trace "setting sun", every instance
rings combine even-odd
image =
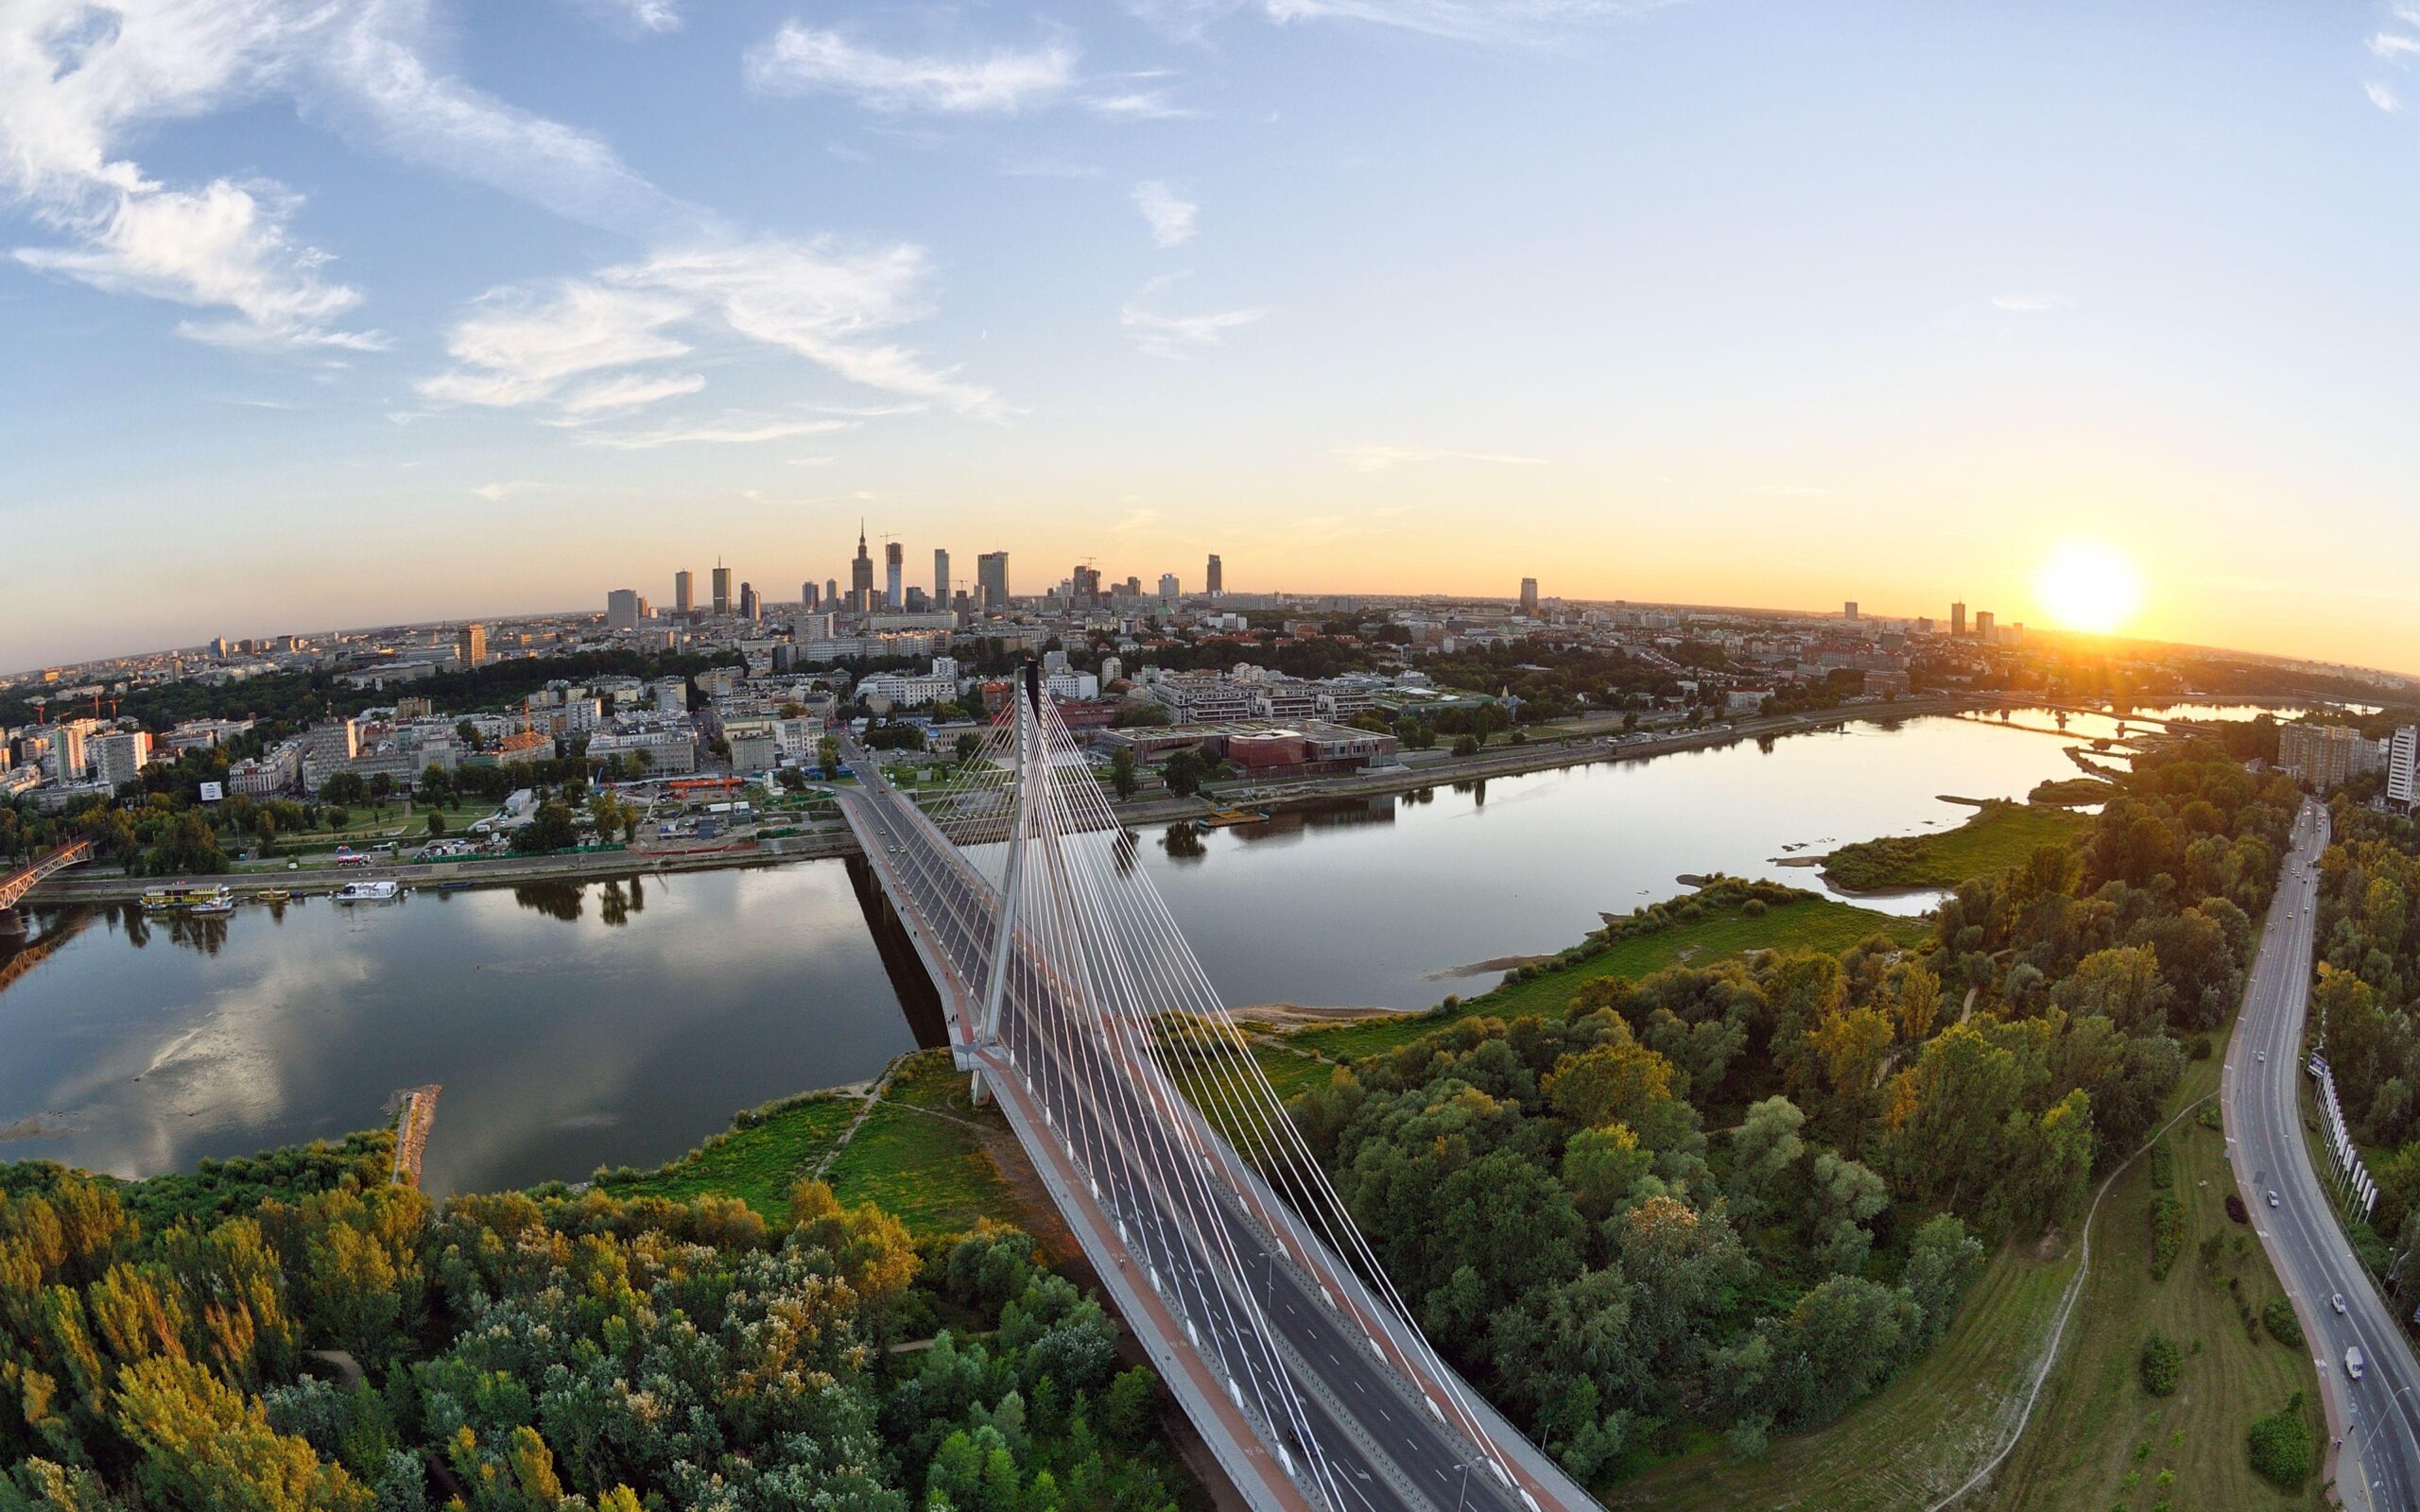
[[[2140,608],[2144,593],[2137,574],[2129,559],[2099,542],[2078,541],[2064,544],[2044,563],[2035,582],[2036,594],[2055,623],[2063,628],[2099,634],[2112,633],[2128,624]]]

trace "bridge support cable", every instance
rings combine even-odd
[[[1395,1327],[1377,1327],[1347,1309],[1371,1345],[1470,1440],[1501,1480],[1511,1483],[1502,1450],[1473,1411],[1458,1375],[1437,1355],[1284,1107],[1149,879],[1136,868],[1100,866],[1080,839],[1075,849],[1094,863],[1083,869],[1105,877],[1100,928],[1124,948],[1108,952],[1139,969],[1144,989],[1129,994],[1137,1006],[1152,1061],[1172,1092],[1179,1079],[1160,1040],[1168,1019],[1186,1024],[1186,1057],[1236,1118],[1258,1165],[1325,1238],[1325,1248],[1358,1260],[1359,1277],[1394,1318]],[[1072,827],[1080,833],[1122,833],[1100,788],[1079,765],[1083,781],[1067,783],[1054,794],[1077,810]],[[1270,1211],[1252,1183],[1238,1181],[1237,1196],[1254,1209],[1283,1249],[1298,1214]],[[1052,749],[1080,763],[1072,736],[1046,704],[1043,721]],[[1202,1115],[1188,1102],[1167,1112],[1189,1129]],[[1305,1269],[1327,1291],[1307,1248],[1296,1238]]]
[[[1064,798],[1070,788],[1094,785],[1073,749],[1043,738],[1044,699],[1032,696],[1018,715],[1038,725],[1025,740],[1020,780],[1035,790],[1029,831],[1021,827],[1018,843],[1034,850],[1019,874],[1025,895],[1011,903],[1030,941],[1012,954],[1031,988],[1016,998],[1034,1011],[1030,1030],[1048,1040],[1054,1054],[1028,1058],[1057,1072],[1070,1131],[1087,1132],[1088,1175],[1130,1197],[1127,1208],[1155,1236],[1173,1282],[1189,1289],[1211,1339],[1196,1343],[1217,1356],[1238,1406],[1247,1391],[1288,1467],[1299,1482],[1306,1470],[1334,1508],[1347,1505],[1266,1316],[1250,1290],[1247,1265],[1210,1176],[1212,1158],[1179,1114],[1179,1098],[1139,1043],[1132,980],[1103,924],[1083,837],[1065,833],[1076,812]],[[1163,1211],[1184,1235],[1181,1244],[1161,1228]],[[1305,1465],[1296,1469],[1288,1443],[1300,1449]],[[1207,1277],[1192,1262],[1198,1255],[1212,1265]]]

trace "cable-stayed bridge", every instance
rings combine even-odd
[[[1594,1501],[1461,1381],[1426,1340],[1278,1099],[1133,854],[1133,845],[1028,664],[1018,692],[952,785],[916,798],[896,790],[854,740],[842,745],[863,785],[839,797],[845,815],[943,1001],[959,1062],[999,1105],[1109,1292],[1236,1486],[1258,1512],[1589,1512]],[[1180,1088],[1181,1079],[1219,1108],[1233,1139],[1212,1126]]]

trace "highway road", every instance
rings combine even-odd
[[[2420,1366],[2388,1303],[2355,1258],[2304,1135],[2301,1116],[2304,1027],[2313,970],[2318,896],[2317,861],[2329,841],[2325,807],[2307,801],[2295,823],[2292,848],[2263,931],[2244,1005],[2228,1049],[2220,1092],[2235,1175],[2267,1254],[2294,1305],[2315,1359],[2331,1438],[2339,1440],[2334,1472],[2342,1503],[2360,1512],[2412,1512],[2420,1507]],[[2357,1345],[2368,1361],[2361,1381],[2348,1380],[2344,1351]]]
[[[1009,974],[999,1037],[1055,1136],[1116,1228],[1124,1253],[1114,1263],[1140,1270],[1187,1330],[1187,1342],[1235,1385],[1230,1395],[1270,1444],[1286,1450],[1299,1485],[1339,1512],[1576,1512],[1594,1504],[1525,1443],[1513,1462],[1518,1486],[1500,1480],[1466,1435],[1445,1422],[1426,1398],[1427,1389],[1468,1389],[1461,1381],[1411,1383],[1343,1310],[1369,1300],[1357,1284],[1324,1270],[1339,1263],[1294,1227],[1290,1245],[1279,1242],[1236,1190],[1243,1173],[1219,1167],[1234,1156],[1174,1091],[1136,1035],[1107,1031],[1069,1002],[1056,963],[1029,959]],[[958,975],[960,1005],[978,994],[997,934],[997,893],[931,825],[919,819],[865,765],[867,793],[848,796],[853,820],[867,827],[870,855],[907,883],[915,922]],[[1108,844],[1107,833],[1064,839],[1063,845]]]

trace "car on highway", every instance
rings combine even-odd
[[[2366,1366],[2365,1358],[2360,1347],[2356,1345],[2347,1348],[2344,1357],[2345,1369],[2349,1378],[2355,1381],[2362,1379]]]
[[[2260,1051],[2256,1053],[2257,1062],[2265,1064],[2267,1057],[2265,1051]]]
[[[2346,1300],[2340,1292],[2331,1296],[2330,1304],[2333,1311],[2340,1315],[2345,1315],[2348,1311]]]
[[[2280,1199],[2277,1193],[2273,1189],[2266,1193],[2267,1204],[2273,1209],[2280,1207]]]

